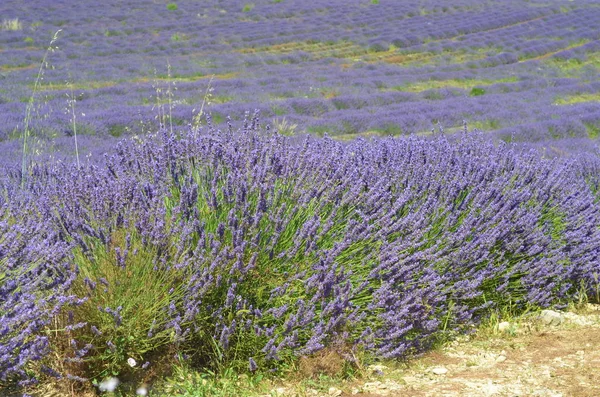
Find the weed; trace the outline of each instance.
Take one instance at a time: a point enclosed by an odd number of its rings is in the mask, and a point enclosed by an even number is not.
[[[469,95],[472,96],[480,96],[485,94],[486,93],[485,89],[479,87],[475,87],[473,88],[472,88]]]
[[[167,87],[165,92],[166,100],[169,109],[165,110],[162,102],[163,90],[159,84],[158,79],[155,79],[153,86],[156,93],[156,103],[152,110],[156,109],[158,113],[157,116],[160,128],[166,128],[168,122],[170,133],[173,134],[173,126],[172,111],[175,105],[173,101],[174,91],[178,90],[175,84],[175,80],[171,78],[171,66],[169,62],[167,62]],[[156,77],[156,70],[155,75]]]
[[[583,124],[585,125],[587,131],[588,137],[591,139],[598,139],[600,136],[600,123],[594,123],[588,122]]]
[[[255,6],[253,3],[249,3],[245,4],[242,10],[242,12],[248,12],[252,10]]]
[[[169,3],[169,5],[168,3],[166,7],[167,9],[167,10],[171,11],[175,11],[179,8],[178,7],[176,3]]]
[[[4,19],[1,24],[0,26],[1,30],[13,31],[22,30],[22,22],[17,18],[13,18],[15,19]]]
[[[75,148],[76,154],[77,168],[80,168],[80,162],[78,145],[77,138],[77,128],[75,107],[76,99],[73,90],[72,85],[70,91],[70,97],[68,94],[68,105],[70,109],[70,114],[74,138]]]
[[[273,127],[279,134],[284,135],[294,135],[298,126],[297,124],[289,122],[284,116],[283,118],[279,118],[275,119],[272,121]]]
[[[197,113],[193,116],[192,127],[194,131],[198,131],[201,124],[201,119],[204,114],[204,107],[210,105],[213,94],[214,89],[211,85],[213,80],[215,76],[212,75],[208,83],[200,108]],[[196,109],[192,109],[192,113],[196,113]]]
[[[24,122],[24,129],[22,135],[23,146],[22,147],[22,154],[21,185],[23,188],[26,180],[27,170],[28,142],[28,138],[31,132],[30,129],[30,125],[32,117],[32,112],[34,104],[35,96],[39,88],[43,75],[44,69],[47,65],[47,59],[49,54],[54,52],[56,48],[53,46],[58,39],[58,35],[63,30],[59,29],[55,33],[43,57],[39,67],[32,94],[29,98],[26,109],[26,114]]]

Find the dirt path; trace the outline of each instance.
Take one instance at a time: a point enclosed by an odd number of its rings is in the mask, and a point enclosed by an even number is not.
[[[330,388],[328,392],[310,390],[297,394],[286,391],[285,395],[297,395],[339,397],[358,396],[364,397],[387,396],[462,396],[469,397],[492,396],[521,396],[554,397],[581,396],[600,397],[600,306],[588,304],[578,312],[543,311],[541,315],[535,315],[515,323],[504,323],[453,343],[445,348],[429,353],[403,367],[392,368],[381,365],[369,367],[370,377],[362,381]]]
[[[445,396],[591,396],[600,397],[600,306],[588,305],[584,311],[577,313],[544,312],[547,316],[536,317],[516,324],[502,324],[503,331],[497,329],[457,342],[439,351],[433,352],[412,363],[405,369],[397,369],[386,376],[385,369],[381,369],[384,380],[367,382],[342,395]]]

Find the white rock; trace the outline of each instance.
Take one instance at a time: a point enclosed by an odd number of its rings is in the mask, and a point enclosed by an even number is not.
[[[141,385],[136,391],[136,395],[141,396],[147,396],[148,394],[148,390],[146,385]]]
[[[99,390],[105,392],[103,391],[110,392],[114,392],[118,386],[120,382],[118,378],[114,377],[110,377],[103,380],[98,386]]]
[[[382,383],[380,381],[376,381],[374,382],[368,382],[363,385],[363,390],[367,392],[377,391]]]
[[[341,390],[334,387],[330,387],[328,391],[328,395],[332,397],[337,397],[341,395],[342,393],[342,391]]]
[[[501,332],[507,332],[510,330],[511,326],[510,322],[505,321],[498,323],[498,330]]]
[[[448,371],[448,369],[444,367],[436,367],[431,369],[431,372],[437,375],[443,375],[447,373]]]
[[[499,355],[496,359],[495,361],[499,363],[503,362],[507,359],[506,356],[502,355]]]
[[[490,381],[488,381],[488,383],[481,386],[482,390],[482,392],[486,395],[490,395],[499,394],[502,390],[502,386],[496,385],[495,385]]]
[[[138,364],[137,363],[135,359],[130,357],[131,358],[128,358],[127,362],[130,367],[134,367]]]
[[[547,310],[542,310],[541,313],[538,318],[541,320],[543,324],[551,326],[554,325],[559,325],[563,322],[564,318],[562,314],[558,312],[551,310],[545,309]]]

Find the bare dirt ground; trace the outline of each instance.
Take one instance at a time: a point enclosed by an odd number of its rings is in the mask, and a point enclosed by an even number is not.
[[[332,387],[328,391],[306,390],[301,393],[295,393],[289,388],[281,388],[271,394],[340,397],[359,396],[364,397],[387,396],[464,396],[468,397],[491,396],[514,396],[560,397],[575,396],[600,397],[600,306],[588,304],[575,312],[546,311],[512,323],[504,322],[480,331],[469,337],[465,337],[403,366],[388,367],[384,365],[370,366],[368,378],[361,381]]]

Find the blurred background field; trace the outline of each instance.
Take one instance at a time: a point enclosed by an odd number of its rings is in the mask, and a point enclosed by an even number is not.
[[[72,152],[73,119],[67,99],[75,100],[77,129],[82,141],[81,153],[92,154],[110,148],[114,138],[151,131],[167,120],[177,128],[188,125],[204,102],[214,124],[223,124],[227,116],[241,120],[245,111],[261,110],[262,118],[285,133],[329,134],[344,139],[359,136],[427,134],[433,129],[452,132],[462,128],[464,120],[472,127],[494,134],[498,139],[534,142],[597,139],[600,134],[600,29],[600,6],[595,0],[569,1],[522,1],[462,0],[449,3],[432,0],[414,2],[360,0],[317,2],[262,0],[252,1],[156,1],[56,2],[4,0],[0,6],[3,22],[0,36],[0,139],[3,152],[14,152],[12,140],[21,135],[27,104],[31,97],[40,63],[56,30],[62,29],[48,56],[35,98],[31,128],[52,142],[43,146],[58,156]]]

